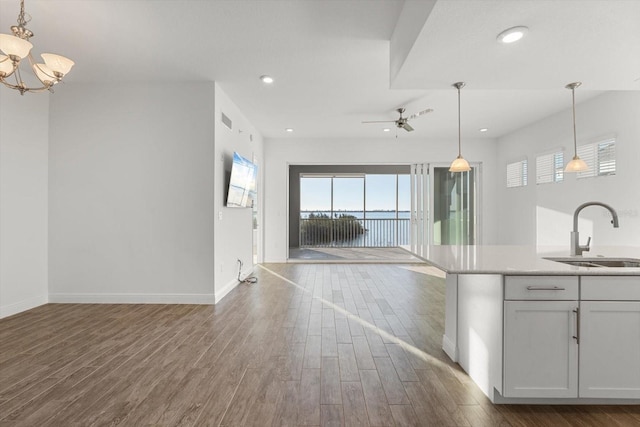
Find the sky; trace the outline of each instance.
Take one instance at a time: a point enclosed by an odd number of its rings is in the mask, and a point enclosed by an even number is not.
[[[366,211],[381,210],[396,210],[396,175],[366,175],[366,177],[338,177],[333,179],[334,205],[334,210],[362,211],[365,201],[365,178],[366,180]],[[301,211],[331,210],[331,178],[317,178],[301,178]],[[399,211],[410,211],[410,175],[398,175]]]

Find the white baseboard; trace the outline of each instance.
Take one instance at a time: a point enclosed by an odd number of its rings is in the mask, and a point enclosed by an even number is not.
[[[18,302],[6,305],[0,305],[0,318],[11,316],[34,308],[49,302],[48,295],[44,294],[45,295],[40,295],[31,297]]]
[[[216,290],[214,296],[214,304],[220,301],[240,283],[237,279],[234,279],[223,286],[220,290]],[[244,280],[255,272],[253,266],[249,269],[242,272],[241,271],[240,278]]]
[[[449,339],[448,337],[443,335],[443,349],[447,355],[451,358],[452,361],[457,362],[457,351],[456,344]]]
[[[54,303],[81,303],[114,304],[198,304],[205,305],[214,304],[214,294],[117,294],[95,293],[88,294],[80,293],[53,293],[49,295],[49,302]]]

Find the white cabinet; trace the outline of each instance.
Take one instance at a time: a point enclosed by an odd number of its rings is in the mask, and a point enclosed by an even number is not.
[[[640,277],[582,277],[582,288],[580,336],[579,396],[593,398],[640,398]],[[611,301],[601,301],[607,298]]]
[[[605,398],[640,399],[640,277],[581,276],[578,300],[578,277],[507,277],[505,279],[504,324],[503,396],[509,398]]]
[[[576,397],[578,388],[578,352],[576,336],[577,320],[576,314],[578,306],[577,301],[504,301],[504,378],[503,397]]]

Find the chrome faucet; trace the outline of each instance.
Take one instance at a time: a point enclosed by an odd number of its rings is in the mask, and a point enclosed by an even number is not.
[[[618,228],[619,226],[617,211],[610,206],[604,203],[598,202],[588,202],[578,206],[574,214],[573,221],[573,230],[571,233],[571,256],[581,256],[584,251],[589,251],[591,238],[589,237],[586,245],[580,245],[579,241],[578,222],[578,216],[581,210],[586,207],[595,205],[605,207],[612,215],[612,221],[613,227]]]

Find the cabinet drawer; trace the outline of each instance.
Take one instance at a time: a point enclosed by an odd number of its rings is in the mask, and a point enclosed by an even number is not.
[[[598,300],[621,301],[640,301],[640,276],[582,276],[581,281],[581,300]]]
[[[578,276],[505,276],[505,300],[578,300],[579,281]]]

